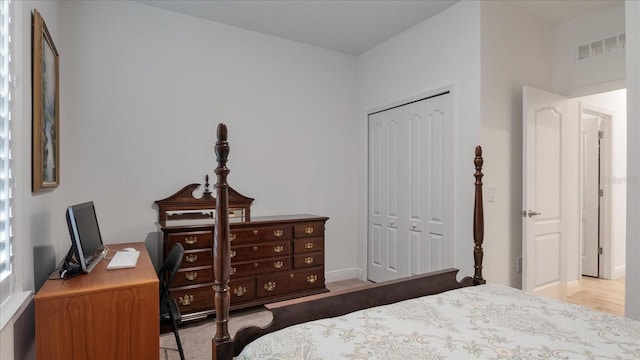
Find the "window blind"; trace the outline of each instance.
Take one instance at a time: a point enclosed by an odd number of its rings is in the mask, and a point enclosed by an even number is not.
[[[0,0],[0,305],[13,293],[13,278],[12,274],[13,266],[13,231],[12,227],[13,217],[12,211],[13,203],[13,185],[12,162],[11,97],[13,85],[11,59],[12,50],[11,35],[11,0]]]

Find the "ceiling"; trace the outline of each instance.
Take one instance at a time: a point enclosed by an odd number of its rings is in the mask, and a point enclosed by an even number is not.
[[[141,3],[172,11],[275,36],[353,55],[358,55],[438,13],[457,2],[457,0],[262,0],[135,0]],[[622,4],[625,0],[515,0],[507,3],[519,7],[551,24],[557,23]],[[505,1],[505,7],[508,0],[482,0],[486,1]]]

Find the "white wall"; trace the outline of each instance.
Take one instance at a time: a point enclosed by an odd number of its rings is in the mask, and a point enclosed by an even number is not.
[[[462,2],[456,4],[437,15],[357,57],[358,111],[354,124],[358,127],[358,167],[360,183],[358,217],[358,268],[366,272],[367,206],[367,114],[373,109],[379,110],[390,105],[398,105],[404,101],[446,86],[454,85],[455,151],[455,229],[453,238],[455,242],[455,266],[461,269],[460,277],[473,275],[473,243],[472,226],[474,169],[473,165],[474,149],[480,142],[480,35],[480,2]]]
[[[482,103],[482,125],[481,134],[485,157],[485,231],[486,245],[485,260],[486,276],[489,281],[521,288],[523,275],[516,272],[516,259],[522,256],[522,219],[520,212],[522,205],[522,89],[524,84],[548,90],[552,84],[552,68],[551,53],[552,33],[549,25],[504,2],[484,1],[482,5]],[[486,195],[489,188],[494,188],[495,201],[491,202]]]
[[[359,128],[352,120],[355,114],[355,60],[352,56],[178,14],[130,1],[17,2],[23,6],[23,59],[30,59],[31,9],[37,8],[45,19],[60,55],[61,185],[53,191],[31,194],[31,102],[30,85],[21,88],[25,98],[18,156],[23,168],[20,174],[21,213],[20,238],[23,249],[22,266],[25,289],[34,290],[34,249],[43,245],[55,248],[56,262],[60,261],[70,245],[64,214],[67,205],[89,200],[95,201],[105,243],[145,241],[152,245],[157,238],[153,201],[167,197],[188,183],[203,182],[205,174],[212,176],[216,164],[213,150],[216,124],[227,122],[231,147],[229,183],[238,191],[255,199],[252,216],[303,213],[330,216],[326,229],[326,261],[327,281],[355,277],[358,171],[357,160]],[[16,352],[4,344],[13,343],[14,332],[2,331],[0,359],[11,359]],[[25,84],[30,84],[30,60],[18,78]],[[18,343],[30,344],[34,333],[20,334]]]
[[[576,62],[576,46],[592,40],[597,40],[610,35],[626,31],[624,22],[625,12],[624,6],[620,5],[601,12],[587,15],[562,23],[554,28],[554,91],[562,94],[571,95],[577,89],[625,79],[625,51],[618,51],[591,58],[580,62]]]
[[[326,267],[327,272],[354,268],[355,248],[356,176],[355,159],[357,127],[351,123],[355,107],[355,59],[351,56],[171,12],[134,2],[86,1],[61,2],[62,30],[60,34],[62,112],[62,185],[54,192],[63,195],[53,212],[62,219],[65,205],[88,200],[95,201],[105,243],[141,241],[150,233],[155,235],[157,214],[152,201],[167,197],[188,183],[203,182],[206,173],[213,179],[215,128],[220,121],[228,124],[231,150],[229,158],[229,183],[239,192],[256,199],[252,208],[252,216],[303,213],[330,216],[327,226]],[[58,255],[66,251],[68,236],[64,221],[56,221],[52,227]]]
[[[625,316],[633,319],[640,320],[640,258],[640,158],[636,155],[640,153],[640,144],[637,140],[640,136],[640,86],[640,2],[633,0],[626,0],[625,5],[627,44],[626,68],[627,74],[627,127],[628,135],[627,150],[628,154],[627,171],[627,225],[625,296]]]

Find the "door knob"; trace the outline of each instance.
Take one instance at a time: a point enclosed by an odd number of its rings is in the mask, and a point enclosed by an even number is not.
[[[528,217],[531,217],[541,215],[541,212],[537,212],[530,210],[527,213]]]

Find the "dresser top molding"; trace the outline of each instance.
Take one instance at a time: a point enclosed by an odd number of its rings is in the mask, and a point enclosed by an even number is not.
[[[179,220],[188,219],[195,219],[187,215],[181,216],[173,216],[167,213],[185,211],[208,210],[216,208],[216,200],[209,189],[209,179],[207,174],[206,179],[205,188],[201,197],[195,197],[194,192],[202,185],[195,183],[187,185],[172,195],[164,199],[153,202],[158,206],[159,212],[159,222],[163,223],[169,220],[175,219]],[[229,209],[241,209],[245,212],[243,217],[245,221],[250,221],[250,207],[254,199],[243,195],[229,187]],[[196,219],[204,219],[208,217],[203,214],[195,217]]]

